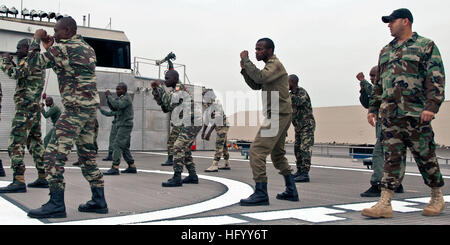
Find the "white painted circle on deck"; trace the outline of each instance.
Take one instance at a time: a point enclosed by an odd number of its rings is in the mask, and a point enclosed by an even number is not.
[[[72,225],[109,225],[132,224],[169,219],[176,218],[208,211],[223,208],[238,203],[242,198],[246,198],[254,192],[253,188],[248,184],[238,181],[218,177],[202,175],[198,175],[199,179],[214,181],[226,186],[227,190],[226,192],[219,196],[205,201],[185,206],[172,208],[137,214],[84,220],[52,223],[59,225],[65,224]],[[26,212],[25,212],[13,204],[0,197],[0,203],[2,203],[2,211],[4,214],[9,213],[9,216],[4,216],[0,220],[0,224],[43,224],[40,220],[28,218]],[[138,172],[160,174],[166,174],[170,175],[174,172],[155,170],[138,170]],[[0,181],[0,186],[6,186],[11,183],[7,181]],[[67,169],[81,169],[77,167],[64,167]],[[104,168],[100,168],[100,170],[108,170]],[[182,174],[185,176],[188,174]],[[189,187],[181,187],[185,188]]]

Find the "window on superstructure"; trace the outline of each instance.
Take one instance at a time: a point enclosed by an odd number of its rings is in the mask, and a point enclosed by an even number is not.
[[[126,69],[131,69],[130,44],[129,42],[124,42],[109,40],[90,38],[84,37],[85,41],[94,48],[97,58],[97,67],[119,68]]]

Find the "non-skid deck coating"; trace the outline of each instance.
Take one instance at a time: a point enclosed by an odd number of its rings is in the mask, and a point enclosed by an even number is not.
[[[188,184],[175,188],[163,188],[160,184],[170,178],[173,172],[171,167],[164,167],[159,165],[167,159],[165,152],[132,152],[139,174],[122,174],[118,176],[105,176],[105,194],[109,209],[109,214],[97,214],[81,213],[77,211],[78,205],[90,199],[91,195],[88,183],[83,177],[79,168],[71,166],[77,154],[70,154],[65,171],[66,186],[65,199],[68,218],[39,220],[28,218],[26,214],[28,210],[37,208],[49,200],[48,189],[36,189],[28,188],[27,193],[7,194],[0,194],[0,224],[22,224],[26,225],[43,224],[79,224],[102,225],[125,224],[156,225],[280,225],[310,224],[327,225],[373,225],[384,224],[433,225],[450,224],[450,209],[448,204],[442,214],[436,217],[425,217],[421,215],[422,208],[429,202],[430,189],[424,185],[415,165],[409,163],[404,181],[405,194],[395,194],[393,203],[394,217],[390,219],[371,219],[361,216],[360,210],[373,205],[379,198],[361,198],[359,194],[369,188],[369,181],[371,173],[360,161],[342,158],[313,157],[313,166],[310,173],[311,183],[296,183],[301,202],[280,201],[275,198],[276,194],[284,191],[284,181],[270,162],[268,162],[268,191],[270,198],[270,206],[244,207],[239,205],[239,200],[248,197],[253,191],[253,180],[248,162],[237,152],[231,152],[231,170],[205,174],[204,170],[210,166],[214,151],[193,152],[200,184]],[[0,153],[7,176],[0,178],[0,185],[5,186],[10,183],[12,176],[7,153]],[[27,167],[25,178],[27,184],[36,178],[36,171],[32,165],[31,158],[27,155],[25,159]],[[99,153],[97,160],[101,169],[106,172],[112,162],[103,162],[106,153]],[[441,165],[441,169],[448,183],[450,176],[450,166]],[[447,185],[443,187],[446,203],[450,202],[450,190]],[[294,156],[289,154],[288,159],[293,162]],[[123,162],[120,167],[126,168]]]

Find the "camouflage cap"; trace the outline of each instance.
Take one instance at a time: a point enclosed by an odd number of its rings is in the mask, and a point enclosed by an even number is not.
[[[391,15],[382,17],[382,21],[385,23],[389,23],[391,21],[401,18],[405,18],[409,19],[412,24],[413,22],[413,18],[412,14],[409,10],[405,8],[401,8],[401,9],[394,10]]]

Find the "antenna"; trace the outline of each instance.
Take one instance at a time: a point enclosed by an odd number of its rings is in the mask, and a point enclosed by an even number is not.
[[[112,19],[111,16],[108,24],[105,28],[106,29],[108,29],[108,26],[111,31],[112,27]]]

